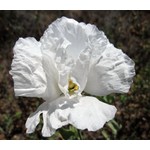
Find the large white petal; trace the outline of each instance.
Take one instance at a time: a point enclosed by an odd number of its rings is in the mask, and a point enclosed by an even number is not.
[[[36,112],[32,113],[28,118],[26,122],[26,125],[25,125],[27,129],[27,131],[25,132],[29,133],[33,133],[34,132],[37,125],[39,124],[40,120],[40,114],[44,111],[48,111],[46,103],[42,103],[44,104],[40,105]]]
[[[104,51],[108,41],[106,37],[103,32],[98,30],[98,28],[94,25],[82,23],[79,23],[73,19],[69,19],[65,17],[62,17],[53,22],[44,33],[40,40],[41,44],[42,53],[45,55],[50,54],[51,57],[54,62],[58,72],[58,84],[61,91],[66,95],[67,95],[68,89],[68,85],[70,78],[74,80],[79,87],[79,89],[78,93],[81,93],[85,87],[87,79],[87,75],[89,70],[89,65],[90,57],[95,58],[99,57],[100,54]],[[86,56],[87,54],[87,49],[91,49],[90,55]]]
[[[46,137],[48,137],[54,134],[57,129],[68,124],[71,124],[77,128],[82,130],[87,129],[90,131],[95,131],[103,127],[104,124],[110,120],[113,119],[116,112],[116,108],[113,106],[104,103],[93,97],[84,97],[69,99],[63,96],[51,102],[46,102],[41,105],[37,110],[37,111],[30,115],[26,123],[27,133],[33,133],[40,120],[39,119],[41,112],[43,115],[43,122],[42,135]]]
[[[93,56],[96,56],[103,52],[106,45],[107,45],[108,41],[106,37],[103,32],[98,30],[98,29],[95,25],[87,24],[86,24],[82,22],[80,23],[74,20],[75,19],[71,19],[64,17],[58,19],[51,24],[50,24],[48,28],[44,33],[40,40],[42,44],[41,46],[43,50],[48,50],[55,53],[57,48],[60,44],[60,43],[63,44],[68,55],[76,60],[79,56],[80,53],[87,48],[87,45],[90,45],[93,51]]]
[[[116,112],[116,108],[114,106],[101,102],[97,99],[93,97],[85,96],[87,97],[82,97],[78,98],[68,99],[65,97],[61,97],[49,104],[49,120],[48,118],[49,123],[52,128],[57,129],[65,125],[70,124],[71,124],[77,128],[82,130],[87,129],[90,131],[95,131],[103,127],[105,123],[114,118]]]
[[[54,60],[52,58],[50,53],[45,53],[48,51],[42,53],[43,55],[42,54],[43,58],[43,67],[46,75],[47,83],[46,89],[44,95],[43,94],[43,99],[48,100],[46,101],[50,101],[54,100],[60,96],[62,92],[61,91],[59,88],[58,84],[58,80],[59,76],[58,71],[55,64]]]
[[[26,132],[29,133],[29,134],[34,132],[37,125],[39,124],[40,120],[40,114],[42,114],[43,118],[43,122],[42,135],[45,137],[49,137],[53,135],[55,133],[56,129],[61,128],[63,126],[68,124],[68,117],[70,112],[70,108],[72,108],[74,103],[77,103],[77,101],[66,99],[65,97],[61,97],[57,99],[56,100],[51,102],[47,101],[40,105],[38,109],[33,113],[29,116],[26,122],[26,128],[27,128]]]
[[[69,116],[71,111],[74,107],[74,104],[78,103],[78,100],[74,98],[75,99],[69,99],[63,96],[50,103],[49,104],[49,113],[48,111],[49,117],[47,118],[49,123],[49,124],[53,129],[57,129],[62,127],[63,126],[68,124],[69,122]]]
[[[55,133],[55,129],[54,129],[50,126],[49,125],[47,121],[47,114],[49,109],[48,104],[46,101],[45,103],[41,104],[37,110],[29,116],[26,122],[26,125],[25,125],[27,129],[26,132],[27,133],[29,134],[34,132],[37,125],[39,124],[40,120],[40,114],[43,114],[43,122],[42,135],[45,137],[49,137]]]
[[[80,94],[84,89],[85,88],[88,76],[90,64],[91,55],[92,51],[91,53],[92,50],[89,48],[86,49],[80,53],[79,57],[78,58],[74,67],[72,68],[70,76],[75,79],[79,86],[80,86],[79,89]]]
[[[78,58],[74,64],[73,61],[69,63],[69,60],[67,59],[63,61],[61,61],[62,58],[65,57],[65,54],[62,56],[59,62],[57,66],[59,66],[58,70],[59,74],[59,86],[62,91],[65,95],[69,97],[73,97],[77,95],[81,95],[81,93],[84,89],[86,85],[88,75],[89,71],[90,64],[91,52],[92,50],[89,48],[88,48],[81,52]],[[68,88],[69,80],[71,80],[78,85],[79,89],[76,91],[75,95],[70,96],[68,93],[69,93]]]
[[[73,59],[69,58],[66,52],[63,44],[61,44],[57,49],[55,56],[54,63],[55,61],[55,67],[57,71],[57,74],[54,76],[58,76],[57,81],[57,83],[59,87],[63,94],[64,93],[66,95],[67,95],[68,89],[68,85],[71,68],[74,66],[74,62]]]
[[[46,94],[48,95],[49,92],[49,96],[46,97],[52,97],[54,98],[52,99],[56,99],[58,94],[60,95],[62,93],[66,94],[68,89],[63,87],[67,87],[68,84],[70,71],[73,64],[72,58],[69,58],[66,52],[66,49],[70,43],[60,33],[53,23],[49,26],[49,27],[45,32],[43,36],[40,41],[42,44],[41,43],[41,48],[43,56],[43,66],[46,73],[48,79],[49,85],[53,85],[53,83],[55,87],[53,88],[54,87],[47,88],[47,90]],[[56,98],[55,96],[56,93]],[[51,93],[52,91],[52,95]],[[44,98],[46,99],[48,98]]]
[[[12,62],[10,74],[11,74],[14,80],[14,87],[15,95],[18,96],[23,96],[38,97],[42,97],[44,92],[45,92],[46,86],[46,79],[45,74],[43,70],[42,63],[42,57],[40,47],[40,43],[38,42],[33,38],[28,38],[22,39],[24,38],[19,38],[19,39],[16,43],[13,49],[14,51],[14,57]]]
[[[114,106],[106,104],[106,103],[101,102],[97,99],[95,97],[91,97],[87,96],[86,97],[82,97],[79,99],[79,103],[75,104],[73,109],[71,109],[69,117],[69,123],[76,127],[76,128],[84,130],[84,129],[88,129],[88,131],[95,131],[103,127],[105,123],[113,119],[115,115],[116,111],[116,109]]]
[[[111,44],[108,44],[104,52],[96,59],[92,62],[88,78],[87,84],[85,88],[85,92],[86,92],[93,95],[101,96],[106,95],[112,93],[119,93],[128,92],[129,89],[132,82],[132,79],[135,74],[134,66],[134,62],[125,54],[120,50],[116,48]]]

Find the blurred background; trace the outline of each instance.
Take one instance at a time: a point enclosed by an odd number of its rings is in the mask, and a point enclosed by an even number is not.
[[[15,140],[32,139],[95,139],[99,140],[104,139],[150,139],[150,11],[60,11],[0,11],[0,139],[17,139]],[[37,109],[37,107],[44,101],[38,98],[18,97],[14,97],[13,85],[13,81],[8,72],[9,72],[13,55],[12,48],[19,37],[35,37],[38,41],[50,23],[61,16],[73,18],[80,22],[95,24],[99,29],[104,31],[109,40],[118,48],[122,49],[129,57],[133,59],[135,63],[136,75],[132,86],[128,94],[113,94],[99,98],[104,102],[115,105],[118,110],[115,119],[106,124],[103,129],[96,132],[79,131],[70,125],[60,129],[56,133],[56,134],[49,138],[45,138],[41,136],[42,121],[38,126],[34,134],[27,135],[25,132],[25,123],[28,116]]]

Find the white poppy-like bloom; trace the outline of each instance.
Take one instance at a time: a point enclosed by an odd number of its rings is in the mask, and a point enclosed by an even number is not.
[[[77,128],[82,130],[87,129],[90,131],[95,131],[103,127],[105,123],[114,118],[116,112],[116,108],[100,101],[95,97],[82,95],[83,92],[96,96],[103,96],[112,93],[124,93],[128,92],[134,75],[135,75],[134,62],[125,54],[121,50],[114,47],[109,41],[103,32],[99,30],[95,25],[80,23],[72,19],[62,17],[53,22],[44,33],[44,34],[38,42],[34,37],[20,38],[16,43],[13,49],[14,53],[14,57],[12,62],[10,74],[12,75],[14,82],[14,90],[16,96],[37,97],[43,98],[45,102],[39,106],[35,112],[30,115],[26,122],[27,133],[33,133],[40,120],[40,114],[43,114],[43,120],[42,135],[45,137],[49,137],[54,134],[57,129],[63,126],[70,124]]]

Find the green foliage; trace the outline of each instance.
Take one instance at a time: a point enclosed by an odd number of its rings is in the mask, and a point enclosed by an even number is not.
[[[110,95],[106,95],[108,96],[99,97],[99,99],[107,103],[111,104],[114,100],[114,96]]]
[[[13,115],[13,119],[14,118],[18,119],[21,118],[22,112],[18,111]]]
[[[81,136],[81,131],[77,129],[71,125],[69,125],[64,127],[63,127],[57,130],[57,132],[51,137],[47,139],[55,140],[53,139],[71,140],[80,140],[85,138],[82,134]]]
[[[13,118],[9,115],[4,115],[3,118],[4,116],[4,121],[5,131],[6,131],[8,135],[10,134],[13,128],[14,123],[13,122]]]
[[[102,135],[103,135],[105,139],[110,140],[110,137],[106,130],[102,130]]]
[[[116,122],[114,119],[112,120],[107,123],[105,128],[101,130],[103,131],[101,132],[105,139],[109,140],[112,139],[116,139],[117,135],[119,131],[122,127],[122,125],[118,123],[117,124],[117,120]]]

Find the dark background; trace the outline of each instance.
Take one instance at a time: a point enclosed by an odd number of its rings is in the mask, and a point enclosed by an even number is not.
[[[41,135],[41,125],[37,126],[36,132],[30,135],[25,134],[25,122],[30,113],[36,110],[37,107],[42,103],[42,99],[22,97],[15,97],[13,90],[13,82],[11,77],[8,72],[10,67],[13,56],[12,48],[19,37],[35,37],[38,41],[45,30],[52,21],[62,16],[70,17],[75,19],[80,22],[95,24],[100,30],[103,30],[108,38],[116,47],[121,49],[132,58],[135,62],[136,75],[134,79],[134,82],[128,94],[112,94],[106,97],[102,97],[102,100],[115,105],[117,107],[118,111],[115,118],[116,124],[116,130],[106,125],[104,128],[96,132],[92,132],[82,131],[81,133],[85,139],[150,139],[150,59],[150,11],[0,11],[0,139],[69,139],[69,137],[63,138],[59,134],[59,132],[63,134],[63,129],[60,129],[52,138],[43,138]]]

